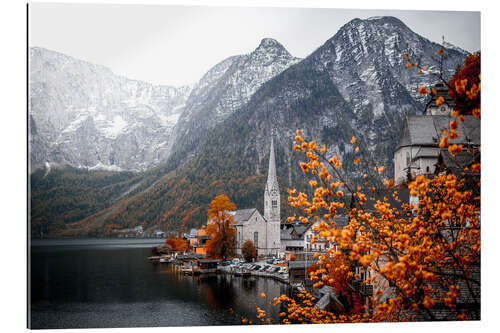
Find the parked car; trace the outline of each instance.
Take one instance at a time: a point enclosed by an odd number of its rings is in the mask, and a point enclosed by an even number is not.
[[[269,264],[273,264],[274,263],[274,259],[269,259],[265,261],[267,262],[265,263]]]
[[[254,265],[254,268],[253,266],[252,270],[257,271],[261,269],[261,266],[259,265]]]

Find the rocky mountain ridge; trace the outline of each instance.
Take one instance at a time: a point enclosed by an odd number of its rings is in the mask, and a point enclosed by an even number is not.
[[[401,21],[392,17],[378,17],[364,20],[356,19],[348,23],[304,60],[294,61],[270,40],[262,40],[263,49],[269,45],[275,51],[268,59],[285,59],[277,74],[261,83],[261,74],[255,76],[256,90],[249,96],[239,92],[243,84],[241,67],[248,78],[253,66],[244,66],[252,62],[251,55],[230,57],[217,65],[202,78],[189,97],[175,130],[175,146],[163,172],[170,174],[131,198],[127,197],[112,206],[113,214],[98,213],[78,223],[79,228],[98,228],[113,224],[130,227],[140,223],[159,225],[166,229],[196,227],[205,220],[207,204],[218,194],[225,193],[235,202],[238,208],[262,207],[262,196],[267,168],[271,132],[275,131],[276,166],[280,186],[306,188],[307,180],[300,171],[297,162],[305,158],[291,148],[296,129],[301,129],[306,137],[326,146],[341,159],[349,176],[356,176],[359,167],[352,164],[355,146],[349,143],[351,136],[357,136],[364,168],[375,165],[387,167],[384,176],[391,177],[393,153],[405,114],[417,114],[422,112],[427,98],[418,94],[417,88],[422,85],[430,87],[437,81],[433,74],[442,65],[445,74],[451,76],[456,66],[463,63],[466,55],[455,48],[444,48],[444,62],[439,61],[438,50],[442,47],[413,32]],[[406,69],[405,53],[430,68],[421,75],[414,69]],[[267,59],[258,47],[253,53],[256,58]],[[282,191],[282,202],[286,202],[286,193]],[[174,158],[184,163],[174,164]]]
[[[153,85],[142,81],[132,80],[116,75],[106,67],[89,63],[60,53],[40,48],[30,48],[29,67],[29,136],[31,164],[32,170],[47,163],[99,169],[140,171],[165,162],[172,131],[181,113],[191,89],[187,86],[178,88],[169,86]]]
[[[184,110],[174,130],[175,139],[171,141],[174,148],[170,152],[180,154],[185,157],[193,154],[210,129],[224,121],[229,116],[248,102],[252,95],[266,82],[301,60],[294,57],[276,40],[269,38],[264,38],[252,53],[229,57],[216,65],[206,73],[194,87],[188,99]]]

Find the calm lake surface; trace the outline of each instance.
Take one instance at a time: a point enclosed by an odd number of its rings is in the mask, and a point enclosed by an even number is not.
[[[32,328],[94,328],[117,327],[184,326],[215,325],[231,325],[240,324],[243,317],[256,321],[256,306],[265,309],[275,324],[279,321],[279,313],[284,310],[267,303],[274,297],[291,292],[289,286],[270,279],[253,277],[246,279],[224,275],[191,277],[183,275],[175,270],[172,264],[154,264],[147,260],[153,246],[163,242],[159,239],[117,239],[105,240],[92,239],[88,240],[47,240],[31,242],[31,297],[29,319]],[[266,293],[267,301],[259,297],[262,292]]]

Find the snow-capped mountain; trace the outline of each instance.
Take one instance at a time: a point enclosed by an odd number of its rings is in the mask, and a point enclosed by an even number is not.
[[[248,54],[229,57],[216,65],[206,73],[194,87],[188,99],[184,110],[175,129],[175,140],[171,141],[174,146],[171,152],[180,151],[185,155],[195,151],[198,145],[211,128],[223,121],[236,110],[242,107],[259,88],[266,82],[300,60],[294,57],[276,40],[269,38],[264,38],[256,49]]]
[[[248,167],[259,175],[265,167],[271,130],[275,130],[278,166],[291,180],[289,185],[294,185],[293,154],[290,146],[299,127],[308,138],[324,143],[342,160],[353,154],[354,146],[348,143],[352,135],[356,135],[366,160],[377,165],[384,165],[388,171],[392,170],[393,153],[405,114],[418,114],[423,112],[428,96],[419,95],[418,90],[420,86],[432,87],[438,81],[434,74],[440,66],[438,51],[443,47],[413,32],[399,19],[392,17],[375,17],[364,20],[354,19],[346,24],[333,36],[306,58],[292,65],[261,85],[251,98],[210,132],[214,133],[198,148],[205,157],[202,163],[193,169],[200,173],[204,164],[216,165],[216,160],[222,160],[227,164],[234,158],[234,168]],[[466,53],[444,47],[443,73],[446,78],[450,79],[458,64],[463,64]],[[420,75],[415,68],[406,69],[405,53],[413,60],[429,68]],[[211,121],[207,117],[202,120],[196,124]]]
[[[380,149],[384,141],[391,141],[393,136],[399,134],[400,122],[406,113],[417,113],[422,111],[428,96],[418,95],[418,86],[431,86],[437,82],[437,78],[430,73],[437,72],[439,67],[438,52],[441,46],[432,42],[410,30],[405,24],[395,17],[374,17],[363,20],[355,19],[346,24],[329,40],[311,56],[312,60],[326,72],[343,97],[351,106],[356,116],[351,123],[358,133],[363,133],[370,150]],[[451,78],[457,64],[462,64],[466,54],[454,48],[446,48],[443,66],[445,77]],[[428,66],[428,70],[418,75],[416,68],[406,69],[403,54],[408,54],[412,61]]]
[[[402,125],[405,113],[414,114],[422,113],[428,98],[417,93],[419,85],[430,87],[437,82],[433,74],[439,67],[438,50],[443,47],[413,32],[401,21],[393,17],[377,17],[363,20],[355,19],[347,23],[333,36],[302,61],[292,57],[276,40],[264,39],[257,49],[250,54],[230,57],[215,66],[195,85],[188,99],[178,103],[185,106],[175,127],[175,134],[169,162],[176,159],[187,163],[169,163],[161,172],[167,172],[176,167],[176,172],[147,187],[132,199],[126,198],[113,204],[114,214],[108,214],[104,211],[87,221],[89,228],[102,228],[107,224],[116,223],[131,226],[141,221],[173,229],[179,226],[196,227],[206,218],[206,207],[217,194],[226,193],[239,208],[256,207],[262,209],[261,195],[265,184],[270,144],[270,135],[274,131],[277,173],[281,187],[308,189],[307,182],[297,163],[305,157],[291,149],[296,130],[301,129],[307,139],[313,139],[319,144],[324,144],[340,158],[348,172],[355,176],[356,172],[352,163],[354,146],[348,142],[353,134],[358,138],[363,164],[371,159],[378,165],[386,166],[386,177],[391,175],[393,153]],[[445,44],[443,69],[449,78],[458,64],[463,64],[466,54],[455,47],[447,48]],[[411,59],[429,67],[422,75],[413,68],[407,70],[404,55],[408,53]],[[39,146],[46,147],[45,136],[33,136]],[[31,131],[39,132],[40,125],[35,121]],[[56,104],[60,98],[46,98]],[[286,191],[282,190],[282,201],[286,201]],[[123,149],[130,149],[127,143],[123,143]],[[83,133],[87,126],[79,126]]]
[[[47,163],[116,170],[144,170],[165,161],[172,131],[179,118],[190,91],[189,87],[174,87],[150,84],[116,75],[107,68],[76,59],[44,48],[30,48],[29,71],[29,106],[31,167],[36,168]]]

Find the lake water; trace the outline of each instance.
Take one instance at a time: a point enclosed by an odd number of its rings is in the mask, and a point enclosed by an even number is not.
[[[267,303],[274,297],[284,294],[289,294],[289,286],[271,279],[252,277],[246,279],[224,275],[191,277],[180,274],[172,264],[154,264],[147,260],[151,253],[152,246],[159,244],[163,240],[128,239],[96,240],[54,240],[32,241],[31,246],[31,295],[29,319],[32,328],[85,328],[229,325],[241,324],[241,319],[245,317],[256,322],[256,306],[266,310],[274,323],[279,322],[279,312],[284,310]],[[267,295],[267,301],[260,297],[262,291]]]

